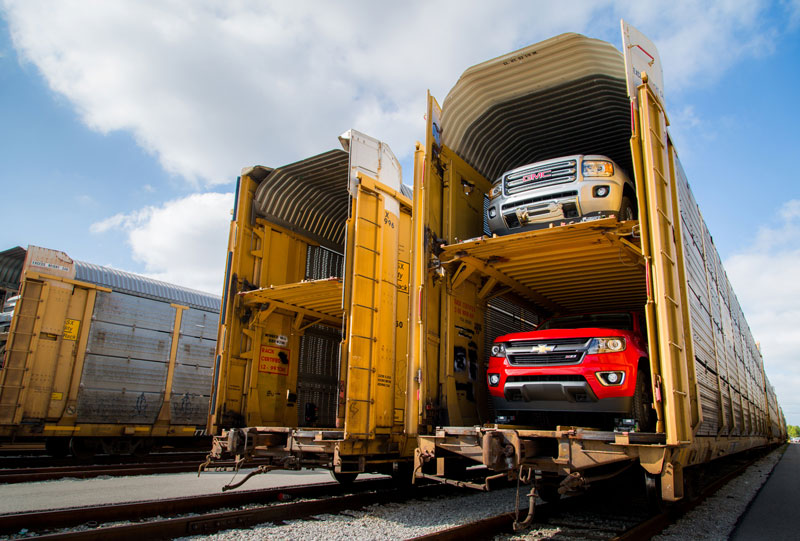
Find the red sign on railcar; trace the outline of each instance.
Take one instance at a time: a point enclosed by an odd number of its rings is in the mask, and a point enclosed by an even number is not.
[[[282,375],[289,375],[289,370],[290,349],[272,346],[262,345],[259,358],[259,372]]]

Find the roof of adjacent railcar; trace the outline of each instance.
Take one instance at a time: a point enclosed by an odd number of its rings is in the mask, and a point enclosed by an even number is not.
[[[25,259],[26,251],[24,248],[18,246],[0,252],[0,288],[11,290],[17,290],[19,286],[20,278]]]
[[[76,280],[107,287],[117,292],[122,292],[138,296],[165,301],[218,313],[220,306],[220,297],[192,289],[164,282],[132,273],[81,261],[74,261],[76,274]]]
[[[442,141],[489,180],[495,180],[505,171],[536,161],[573,154],[601,154],[611,158],[631,174],[632,168],[629,143],[630,135],[630,103],[627,93],[623,55],[609,43],[569,32],[466,69],[442,104]]]

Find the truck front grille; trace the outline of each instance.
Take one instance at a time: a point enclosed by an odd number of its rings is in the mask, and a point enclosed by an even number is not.
[[[551,201],[573,197],[577,197],[578,193],[577,190],[572,190],[563,192],[541,196],[533,197],[512,203],[503,205],[502,210],[504,211],[508,209],[521,207],[540,202]]]
[[[581,338],[565,338],[563,339],[551,339],[519,341],[508,344],[506,348],[506,353],[509,363],[516,366],[534,366],[576,364],[582,362],[591,339]]]
[[[539,166],[506,176],[504,180],[505,186],[505,191],[507,195],[512,195],[539,187],[571,182],[577,180],[577,164],[576,160],[568,160]]]

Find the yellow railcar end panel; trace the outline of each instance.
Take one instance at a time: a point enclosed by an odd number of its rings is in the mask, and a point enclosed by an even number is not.
[[[399,297],[404,294],[399,286],[398,265],[403,227],[400,216],[388,210],[385,203],[394,195],[364,178],[359,185],[354,205],[354,242],[352,246],[352,273],[346,278],[352,280],[352,294],[347,312],[349,319],[347,330],[345,433],[346,438],[367,439],[391,429],[395,422],[395,407],[398,383],[398,320]],[[366,189],[363,185],[370,185],[374,189]]]

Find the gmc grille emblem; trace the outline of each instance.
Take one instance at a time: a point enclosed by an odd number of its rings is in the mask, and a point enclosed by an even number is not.
[[[554,351],[556,346],[552,345],[540,344],[541,345],[532,346],[531,353],[539,354],[543,354],[548,353]]]
[[[543,171],[530,173],[522,177],[521,181],[527,181],[544,179],[550,177],[552,173],[549,169],[545,171]]]

